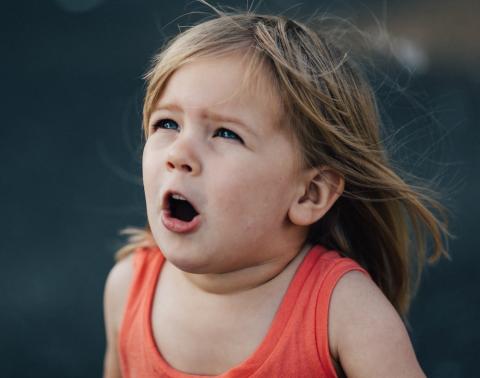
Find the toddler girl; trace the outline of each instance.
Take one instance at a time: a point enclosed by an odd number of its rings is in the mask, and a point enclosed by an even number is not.
[[[221,12],[215,19],[196,25],[177,36],[160,52],[147,76],[148,85],[144,106],[144,128],[146,139],[143,156],[143,176],[149,227],[132,235],[129,244],[119,251],[118,261],[108,277],[105,292],[107,342],[104,377],[364,377],[424,377],[403,322],[413,291],[409,250],[414,250],[419,268],[425,260],[424,243],[427,232],[435,242],[432,261],[443,254],[442,234],[447,229],[427,208],[439,206],[423,192],[406,184],[390,167],[379,137],[379,119],[372,91],[350,59],[323,36],[300,23],[283,17]]]

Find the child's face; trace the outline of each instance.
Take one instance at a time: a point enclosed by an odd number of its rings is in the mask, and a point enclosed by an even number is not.
[[[261,80],[252,85],[242,86],[244,67],[240,55],[216,58],[203,58],[179,68],[169,80],[148,122],[150,129],[143,156],[143,174],[148,218],[154,238],[167,259],[180,269],[194,273],[214,273],[231,271],[253,265],[258,265],[284,255],[301,244],[299,229],[288,220],[288,210],[298,192],[298,155],[290,138],[274,126],[282,121],[282,111],[278,100]],[[170,191],[182,194],[194,207],[199,214],[191,221],[181,222],[179,228],[174,229],[175,217],[180,217],[178,207],[167,199]]]

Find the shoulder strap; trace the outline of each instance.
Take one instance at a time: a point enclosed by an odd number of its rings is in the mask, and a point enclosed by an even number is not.
[[[142,360],[142,356],[140,352],[145,344],[145,321],[152,288],[154,288],[156,275],[160,265],[164,258],[157,247],[146,247],[134,250],[133,263],[133,267],[134,271],[124,311],[123,320],[119,332],[118,344],[122,376],[129,377],[131,369],[135,369]]]

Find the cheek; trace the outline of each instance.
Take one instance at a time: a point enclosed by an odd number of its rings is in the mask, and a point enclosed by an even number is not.
[[[257,166],[255,169],[249,169],[245,171],[238,172],[229,179],[223,180],[217,185],[218,191],[216,197],[220,214],[232,214],[232,217],[227,217],[234,222],[238,222],[238,227],[244,230],[249,230],[260,224],[277,223],[282,220],[286,214],[291,196],[291,192],[293,185],[292,180],[284,174],[284,170],[277,167],[267,168]]]
[[[148,206],[154,201],[155,195],[159,180],[159,165],[158,161],[160,161],[155,155],[148,147],[146,144],[143,155],[142,160],[142,172],[143,182],[147,205]]]

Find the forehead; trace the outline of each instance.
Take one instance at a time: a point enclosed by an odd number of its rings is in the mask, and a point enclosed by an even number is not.
[[[266,69],[258,66],[254,67],[245,56],[233,54],[228,56],[206,57],[198,58],[178,68],[167,81],[154,106],[159,107],[174,104],[192,112],[206,110],[219,110],[236,112],[251,113],[264,118],[268,118],[273,124],[277,123],[281,109],[279,96],[275,91]]]

